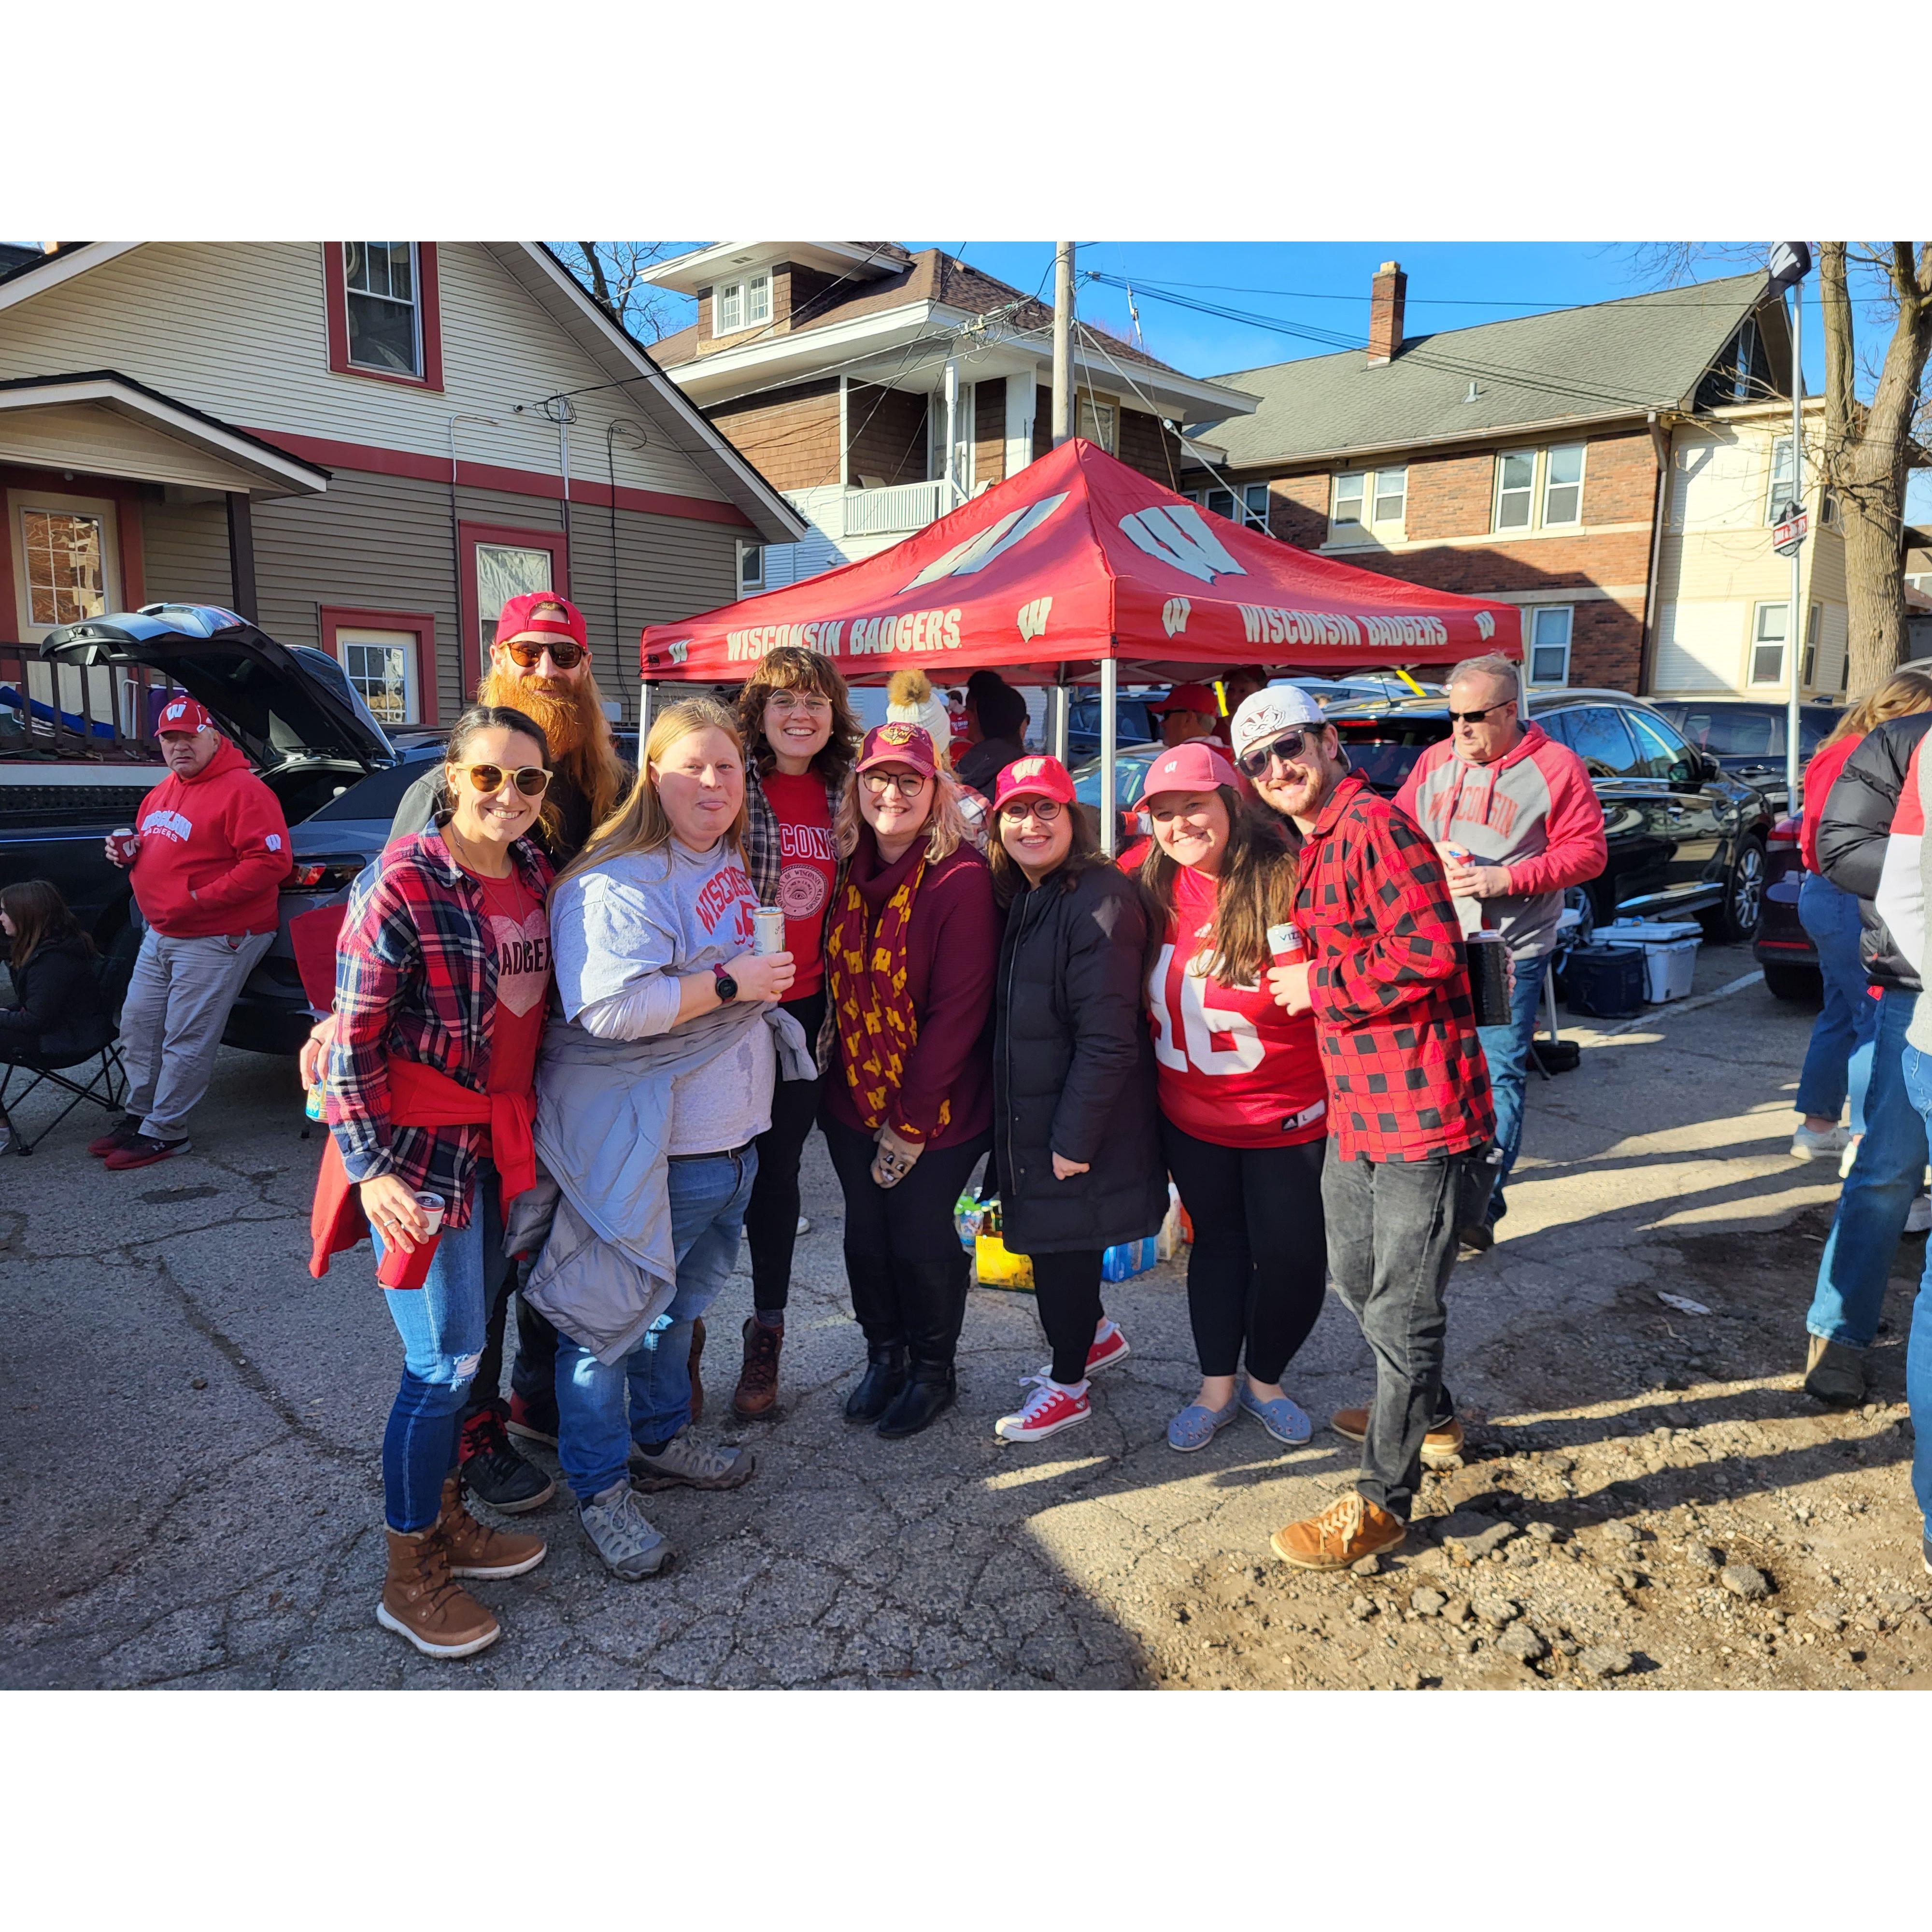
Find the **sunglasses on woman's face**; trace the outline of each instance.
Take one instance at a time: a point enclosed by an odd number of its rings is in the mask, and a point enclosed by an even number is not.
[[[1006,804],[1000,808],[1000,816],[1004,823],[1018,824],[1030,816],[1042,824],[1052,824],[1060,817],[1063,807],[1059,802],[1046,798],[1029,797]]]
[[[502,646],[524,669],[534,669],[547,652],[556,668],[565,671],[574,668],[587,655],[586,648],[568,637],[561,637],[533,642],[526,640],[507,643]]]
[[[527,797],[542,796],[551,780],[551,772],[536,766],[507,769],[494,764],[483,762],[449,766],[450,771],[466,772],[474,790],[485,796],[500,791],[507,780],[514,783],[518,791]]]
[[[1251,748],[1236,760],[1240,770],[1251,779],[1258,780],[1265,776],[1276,760],[1284,764],[1300,760],[1310,755],[1319,742],[1319,732],[1312,729],[1298,728],[1280,735],[1264,745]]]
[[[874,771],[860,774],[864,783],[872,797],[882,798],[889,789],[894,790],[904,800],[917,796],[928,782],[923,776],[914,772],[895,773]]]

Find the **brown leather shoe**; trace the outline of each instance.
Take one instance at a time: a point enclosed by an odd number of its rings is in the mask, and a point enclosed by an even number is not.
[[[783,1327],[768,1327],[754,1317],[748,1318],[743,1326],[743,1361],[740,1376],[733,1396],[733,1411],[742,1419],[761,1419],[772,1415],[776,1407],[778,1368],[784,1334]]]
[[[388,1570],[376,1612],[377,1622],[400,1635],[428,1656],[458,1659],[478,1652],[495,1642],[502,1631],[491,1612],[466,1594],[452,1574],[448,1551],[437,1526],[409,1534],[387,1529]]]
[[[1448,1424],[1430,1430],[1425,1436],[1420,1456],[1424,1466],[1434,1468],[1454,1466],[1465,1448],[1464,1430],[1459,1418],[1452,1418]],[[1368,1412],[1364,1407],[1339,1410],[1331,1417],[1330,1428],[1349,1442],[1360,1442],[1366,1438]]]
[[[462,1499],[460,1478],[454,1472],[445,1481],[439,1518],[434,1532],[442,1541],[453,1577],[507,1578],[523,1574],[539,1565],[548,1552],[544,1540],[535,1535],[501,1532],[478,1521],[469,1514]]]
[[[1286,1526],[1273,1534],[1270,1545],[1277,1557],[1295,1567],[1329,1571],[1345,1568],[1364,1557],[1399,1547],[1406,1539],[1407,1526],[1359,1494],[1352,1492],[1340,1498],[1314,1516]]]
[[[702,1317],[694,1319],[688,1360],[691,1400],[690,1422],[694,1425],[701,1420],[704,1408],[704,1393],[699,1366],[706,1340],[705,1325]]]

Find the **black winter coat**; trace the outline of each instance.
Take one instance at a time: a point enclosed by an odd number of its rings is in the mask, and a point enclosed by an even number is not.
[[[1918,713],[1890,721],[1877,727],[1858,745],[1834,782],[1822,814],[1816,843],[1820,868],[1827,880],[1861,901],[1861,958],[1870,983],[1882,988],[1913,992],[1922,990],[1917,962],[1906,959],[1874,904],[1878,890],[1886,845],[1913,750],[1932,724],[1932,713]]]
[[[1136,886],[1108,866],[1081,872],[1068,888],[1056,878],[1019,894],[1009,910],[996,980],[994,1153],[1007,1247],[1022,1255],[1096,1250],[1157,1233],[1168,1204],[1165,1169],[1159,1151],[1154,1055],[1143,1000],[1148,922]],[[1088,1172],[1057,1181],[1051,1163],[1052,1153],[1089,1164]]]
[[[114,1037],[115,1030],[85,941],[76,936],[45,943],[38,947],[23,970],[12,974],[20,1004],[16,1008],[0,1007],[0,1053],[51,1060],[83,1057],[98,1051]]]

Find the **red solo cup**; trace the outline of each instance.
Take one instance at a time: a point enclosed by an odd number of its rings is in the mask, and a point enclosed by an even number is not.
[[[141,843],[139,836],[130,826],[116,829],[108,835],[109,845],[116,862],[124,866],[131,864],[137,854]]]
[[[406,1252],[398,1241],[386,1244],[377,1276],[379,1283],[386,1288],[399,1290],[418,1290],[424,1287],[440,1239],[446,1204],[440,1194],[419,1191],[415,1197],[428,1226],[425,1238]]]

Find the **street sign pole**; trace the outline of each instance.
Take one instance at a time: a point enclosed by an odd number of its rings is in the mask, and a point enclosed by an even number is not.
[[[1790,605],[1786,627],[1790,674],[1786,756],[1789,814],[1796,818],[1801,809],[1800,717],[1803,656],[1808,628],[1801,598],[1802,542],[1793,547],[1790,555]],[[1804,502],[1803,478],[1802,330],[1803,295],[1802,279],[1792,286],[1792,496],[1802,519]]]

